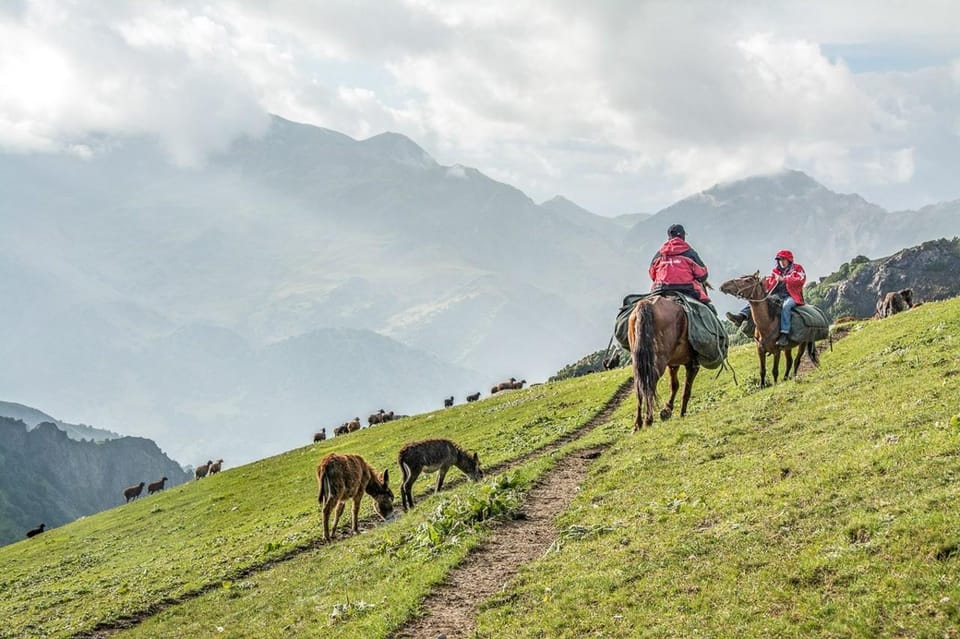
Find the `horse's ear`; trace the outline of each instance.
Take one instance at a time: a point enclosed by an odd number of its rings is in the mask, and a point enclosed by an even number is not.
[[[753,277],[755,278],[759,278],[760,276],[760,271],[758,270],[754,273]]]
[[[388,471],[386,468],[383,472],[382,480],[382,484],[386,487],[388,486],[389,479],[388,475]]]

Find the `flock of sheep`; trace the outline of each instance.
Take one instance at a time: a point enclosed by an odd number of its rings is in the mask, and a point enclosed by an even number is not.
[[[333,507],[337,508],[333,529],[335,529],[347,498],[354,498],[353,528],[357,531],[357,510],[364,490],[373,496],[377,504],[377,511],[385,520],[392,511],[393,494],[387,486],[387,470],[379,478],[365,461],[357,455],[343,455],[330,453],[317,469],[321,504],[333,504],[324,508],[324,523],[325,539],[329,539],[328,520]],[[479,461],[475,452],[471,457],[450,440],[427,440],[406,445],[400,452],[399,464],[404,475],[401,487],[404,508],[413,506],[411,485],[423,471],[439,470],[436,491],[440,491],[446,471],[454,464],[475,481],[480,477]],[[145,486],[149,495],[164,490],[168,478],[164,476],[160,480],[147,484],[142,481],[122,491],[126,503],[141,497]],[[197,480],[220,472],[224,459],[212,460],[195,468],[194,473]],[[368,417],[368,426],[406,417],[381,409]],[[527,381],[511,377],[509,381],[498,383],[491,388],[491,395],[504,390],[523,388]],[[362,427],[359,417],[332,429],[335,436],[354,432]],[[42,522],[38,527],[27,532],[26,537],[33,537],[46,531]],[[326,440],[326,428],[314,434],[314,442]],[[466,396],[467,403],[479,400],[480,391]],[[453,396],[444,399],[444,407],[453,406],[455,400]],[[327,489],[324,493],[323,476],[327,477]],[[387,494],[390,502],[389,508],[385,505]],[[326,475],[321,471],[327,467]]]
[[[408,416],[406,415],[397,415],[392,410],[388,412],[381,408],[377,413],[370,414],[368,418],[368,426],[383,423]],[[333,436],[345,435],[361,429],[362,425],[359,417],[354,417],[353,419],[333,428]],[[526,383],[525,379],[518,381],[512,376],[509,381],[498,383],[491,388],[491,395],[504,390],[513,389],[521,389]],[[321,428],[321,430],[314,433],[313,441],[317,442],[327,440],[326,428]],[[479,391],[466,396],[466,402],[472,402],[479,400],[481,394]],[[452,407],[456,401],[453,395],[443,400],[445,408]]]
[[[224,459],[220,459],[215,462],[209,459],[207,463],[194,468],[195,479],[200,479],[209,475],[220,473]],[[139,484],[127,487],[122,493],[127,503],[140,497],[146,482],[140,482]],[[159,480],[146,485],[148,490],[148,495],[164,490],[165,483],[169,479],[165,476]]]

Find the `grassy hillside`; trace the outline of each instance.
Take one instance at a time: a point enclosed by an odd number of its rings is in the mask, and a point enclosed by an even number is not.
[[[387,637],[415,613],[421,600],[470,549],[492,533],[486,522],[518,511],[524,493],[569,449],[608,444],[571,507],[558,521],[559,540],[546,556],[525,568],[509,589],[485,604],[477,621],[479,637],[790,636],[951,636],[960,625],[960,484],[960,434],[950,418],[960,413],[960,300],[932,303],[883,321],[858,324],[823,357],[823,366],[796,381],[759,391],[753,349],[742,346],[730,356],[741,384],[707,370],[698,378],[688,417],[630,435],[634,399],[626,401],[606,424],[548,454],[530,454],[588,422],[626,377],[624,369],[550,384],[384,425],[296,450],[97,515],[0,550],[0,637],[68,637],[133,616],[140,622],[116,634],[149,637],[206,636],[251,637],[330,636]],[[359,451],[378,467],[389,467],[397,491],[396,451],[403,442],[427,436],[448,436],[479,452],[484,466],[499,468],[478,485],[460,481],[439,496],[420,500],[412,512],[358,535],[322,545],[313,468],[325,451]],[[420,479],[417,492],[427,492],[431,479]]]
[[[0,548],[0,619],[0,636],[68,636],[154,608],[157,602],[186,597],[236,581],[235,594],[252,583],[243,576],[284,558],[297,557],[300,562],[329,564],[356,544],[383,544],[415,529],[431,507],[428,500],[412,516],[342,544],[321,546],[315,468],[321,457],[329,451],[360,452],[376,467],[390,469],[393,491],[399,495],[396,453],[404,442],[434,436],[450,437],[468,449],[478,451],[484,467],[510,462],[575,429],[590,419],[623,379],[622,371],[618,376],[597,376],[587,380],[503,393],[487,400],[384,424],[221,473],[81,520],[31,539]],[[448,562],[456,562],[466,549],[453,544],[444,550]],[[422,558],[408,559],[407,571],[421,565]],[[415,488],[425,491],[430,480],[422,479]],[[365,498],[362,514],[373,513]],[[449,479],[456,480],[460,471],[452,470]],[[486,486],[471,486],[475,490],[492,490]],[[336,561],[352,571],[350,562]],[[346,583],[359,582],[349,574]],[[509,492],[509,485],[496,492]]]

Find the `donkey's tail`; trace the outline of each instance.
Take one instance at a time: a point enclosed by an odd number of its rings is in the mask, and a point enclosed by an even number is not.
[[[324,504],[325,496],[330,493],[329,480],[326,475],[325,469],[323,470],[319,470],[317,475],[319,487],[318,497],[318,501],[321,506]]]
[[[655,397],[657,379],[655,366],[653,312],[652,304],[643,303],[639,306],[636,327],[636,339],[634,365],[634,377],[641,390],[650,397]]]

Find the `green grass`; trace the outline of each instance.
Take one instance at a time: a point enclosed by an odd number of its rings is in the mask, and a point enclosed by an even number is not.
[[[797,381],[759,392],[751,384],[737,390],[708,376],[695,391],[716,401],[706,410],[699,404],[688,419],[622,439],[595,467],[576,502],[557,522],[561,530],[596,530],[597,534],[566,538],[556,551],[525,569],[513,587],[487,604],[479,619],[478,637],[661,637],[956,636],[960,621],[960,518],[956,506],[960,492],[960,435],[949,419],[960,410],[960,304],[953,302],[925,306],[883,322],[864,322],[823,357],[823,367]],[[741,373],[755,363],[753,355],[737,352],[733,363]]]
[[[227,582],[235,582],[225,591],[242,592],[247,580],[236,576],[283,557],[312,552],[321,537],[314,470],[321,457],[329,451],[361,452],[377,469],[390,468],[395,493],[400,475],[395,459],[397,450],[407,441],[434,436],[448,437],[479,453],[482,467],[506,463],[547,444],[588,422],[623,379],[623,372],[578,381],[553,384],[502,394],[484,401],[392,422],[309,446],[160,493],[50,531],[36,538],[0,548],[0,636],[66,637],[141,611],[160,601],[182,598]],[[420,493],[429,489],[430,479],[423,479],[415,486]],[[362,516],[371,516],[372,509],[365,499]],[[449,477],[456,482],[460,472],[455,470]]]
[[[491,535],[490,522],[515,514],[526,492],[570,449],[607,445],[570,508],[558,518],[558,540],[543,558],[525,567],[509,588],[481,606],[476,637],[773,637],[955,637],[960,626],[960,403],[960,300],[924,305],[884,321],[860,322],[822,358],[822,367],[795,381],[760,390],[753,347],[739,347],[730,356],[741,385],[735,386],[730,375],[704,371],[698,377],[688,416],[630,435],[635,400],[626,401],[606,424],[550,454],[530,454],[590,420],[628,373],[620,370],[554,383],[380,426],[303,448],[87,518],[0,550],[0,637],[65,637],[155,606],[158,612],[118,636],[387,637],[417,613],[421,601],[470,550]],[[453,470],[450,489],[430,497],[431,479],[420,479],[418,507],[394,521],[328,545],[321,544],[314,469],[323,453],[333,450],[358,452],[399,479],[394,457],[402,442],[443,435],[479,452],[483,466],[516,465],[475,485]]]

